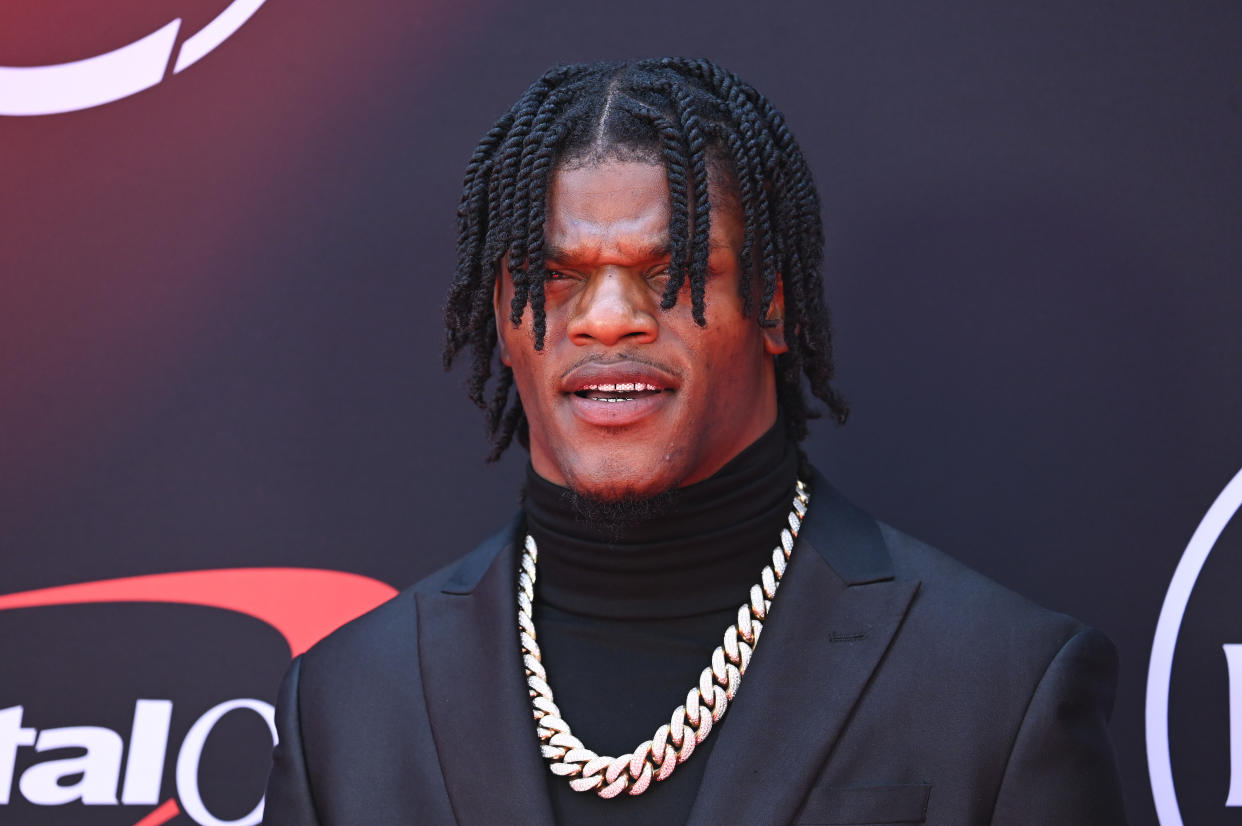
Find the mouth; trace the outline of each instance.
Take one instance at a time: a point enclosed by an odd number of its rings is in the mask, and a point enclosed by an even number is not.
[[[638,425],[668,410],[680,385],[680,379],[676,374],[649,363],[627,360],[621,362],[607,363],[591,362],[578,366],[565,377],[561,389],[575,418],[584,424],[611,429]]]
[[[591,383],[572,392],[578,398],[607,403],[625,403],[653,397],[669,391],[653,384],[642,382],[623,382],[619,383]]]

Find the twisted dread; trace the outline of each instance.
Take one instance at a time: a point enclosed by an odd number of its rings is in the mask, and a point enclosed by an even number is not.
[[[473,354],[467,386],[470,399],[485,412],[492,445],[489,460],[496,460],[517,436],[526,445],[527,425],[511,369],[502,365],[487,397],[498,340],[492,298],[501,259],[507,255],[515,289],[508,320],[518,326],[528,304],[532,311],[535,348],[542,349],[546,332],[543,234],[549,178],[557,165],[583,166],[611,159],[657,161],[665,166],[670,192],[670,279],[660,305],[669,310],[688,281],[693,319],[706,324],[704,300],[711,217],[708,176],[715,170],[729,183],[742,212],[745,228],[740,265],[756,277],[738,283],[745,312],[762,325],[783,323],[788,352],[776,357],[777,398],[792,439],[805,438],[808,418],[818,415],[809,408],[801,377],[838,423],[844,423],[849,408],[833,386],[831,329],[820,276],[824,240],[818,195],[803,155],[780,114],[767,99],[732,73],[704,59],[665,58],[556,67],[537,80],[488,132],[469,159],[458,212],[457,264],[446,306],[445,368],[466,348]],[[767,319],[778,283],[784,288],[785,319]]]

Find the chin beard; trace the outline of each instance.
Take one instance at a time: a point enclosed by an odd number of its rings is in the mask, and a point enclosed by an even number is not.
[[[680,497],[678,489],[674,488],[649,496],[626,494],[617,499],[602,499],[570,489],[565,495],[580,521],[602,530],[614,541],[621,540],[626,529],[660,518],[674,509]]]

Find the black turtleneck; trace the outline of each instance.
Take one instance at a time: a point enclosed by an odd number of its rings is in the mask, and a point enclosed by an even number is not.
[[[587,522],[574,509],[570,492],[541,478],[528,467],[525,501],[527,528],[539,546],[534,623],[557,703],[576,736],[597,753],[619,755],[646,741],[684,700],[743,602],[778,540],[791,503],[798,465],[797,451],[781,421],[710,478],[676,491],[672,506],[660,516],[619,529]],[[685,823],[718,732],[706,739],[667,782],[654,784],[644,795],[603,800],[592,793],[575,793],[563,778],[547,775],[558,824]]]

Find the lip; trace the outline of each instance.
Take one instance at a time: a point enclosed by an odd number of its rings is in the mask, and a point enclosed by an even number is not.
[[[634,425],[655,414],[672,402],[672,396],[681,383],[670,372],[644,362],[622,361],[614,363],[589,362],[573,369],[566,374],[561,384],[561,392],[577,418],[587,424],[604,427],[620,427]],[[621,402],[613,402],[579,397],[577,392],[608,385],[632,385],[657,389],[661,392]]]
[[[580,365],[567,372],[562,380],[560,388],[561,392],[570,394],[604,384],[639,384],[650,385],[663,390],[676,390],[681,384],[672,373],[653,364],[629,360],[610,363],[591,361]]]

